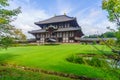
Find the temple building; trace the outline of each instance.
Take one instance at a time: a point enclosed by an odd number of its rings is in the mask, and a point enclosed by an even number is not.
[[[81,28],[77,22],[76,18],[74,17],[70,17],[66,15],[57,15],[59,16],[55,16],[45,20],[37,22],[34,23],[40,27],[40,28],[41,29],[37,30],[30,31],[28,32],[35,36],[37,42],[44,43],[50,40],[57,41],[55,42],[68,43],[79,42],[81,36],[83,36],[83,32],[82,32]]]

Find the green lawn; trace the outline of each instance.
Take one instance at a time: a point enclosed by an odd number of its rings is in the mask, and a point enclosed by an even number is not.
[[[81,64],[77,64],[71,63],[67,61],[66,60],[67,57],[72,54],[84,54],[89,53],[103,54],[99,52],[92,46],[90,45],[71,44],[61,44],[63,45],[46,46],[34,46],[20,47],[16,47],[8,48],[8,50],[1,50],[0,53],[0,62],[1,62],[20,65],[43,69],[46,70],[61,72],[73,74],[87,76],[87,77],[102,78],[109,79],[111,80],[111,78],[115,80],[119,80],[117,76],[112,73],[111,71],[107,70],[103,70],[103,69],[90,66]],[[110,53],[110,49],[105,46],[95,45],[97,47],[105,51],[109,54]]]

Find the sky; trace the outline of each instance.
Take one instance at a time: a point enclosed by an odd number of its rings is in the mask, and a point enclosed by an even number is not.
[[[10,23],[23,31],[23,32],[27,37],[28,38],[34,38],[30,33],[29,35],[28,31],[40,29],[41,28],[33,23],[36,22],[47,19],[56,15],[64,15],[62,14],[67,13],[65,14],[72,17],[76,17],[77,19],[78,24],[81,26],[82,30],[85,35],[100,34],[105,32],[108,31],[106,27],[108,27],[115,28],[115,24],[108,21],[107,16],[107,12],[102,10],[101,8],[102,2],[102,0],[13,0],[9,2],[10,4],[9,9],[14,9],[18,7],[21,7],[22,14],[21,12],[17,17],[17,18],[14,22]]]

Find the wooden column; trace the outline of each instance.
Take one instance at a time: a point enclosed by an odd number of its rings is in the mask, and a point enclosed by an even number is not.
[[[69,37],[70,37],[69,30],[68,32],[68,44],[70,42]]]

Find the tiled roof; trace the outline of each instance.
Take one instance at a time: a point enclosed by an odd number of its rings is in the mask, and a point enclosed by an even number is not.
[[[37,22],[34,23],[38,25],[40,24],[44,24],[53,23],[61,22],[70,21],[75,19],[75,17],[70,17],[66,15],[58,15],[60,16],[55,16],[51,18],[41,21]]]
[[[68,31],[72,31],[81,30],[81,28],[62,28],[57,30],[54,32],[59,32]],[[40,29],[38,30],[29,31],[29,33],[42,33],[47,31],[45,30],[41,29],[43,30]]]

